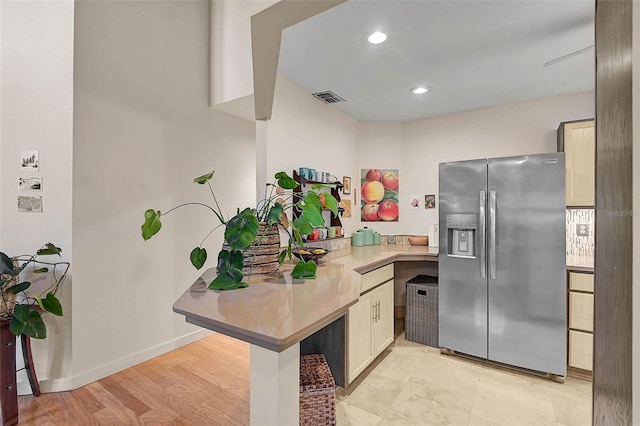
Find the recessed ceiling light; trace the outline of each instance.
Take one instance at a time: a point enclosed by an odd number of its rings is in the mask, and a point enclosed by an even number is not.
[[[421,86],[417,87],[412,88],[410,92],[417,95],[423,94],[428,92],[430,89],[429,87]]]
[[[377,31],[369,35],[368,39],[369,43],[374,44],[379,44],[383,42],[387,39],[387,35],[386,34],[382,32]]]

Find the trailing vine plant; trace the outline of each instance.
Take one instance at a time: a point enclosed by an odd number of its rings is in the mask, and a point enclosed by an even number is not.
[[[303,245],[302,234],[312,234],[314,227],[324,226],[323,207],[338,215],[338,202],[328,191],[319,192],[323,188],[331,188],[331,185],[315,184],[307,191],[293,191],[299,184],[283,171],[274,174],[274,182],[266,184],[264,197],[255,208],[248,207],[238,211],[233,217],[226,219],[217,201],[211,182],[214,171],[194,179],[194,183],[208,186],[213,199],[213,205],[195,202],[184,203],[174,207],[163,213],[159,210],[149,209],[145,211],[145,221],[141,227],[143,240],[148,240],[160,231],[162,227],[161,218],[180,208],[188,206],[201,206],[210,210],[215,217],[215,222],[197,247],[190,252],[190,261],[196,269],[201,269],[207,259],[207,252],[203,245],[207,238],[220,227],[224,227],[224,237],[229,249],[222,248],[218,253],[217,276],[207,287],[213,290],[229,290],[248,286],[243,271],[244,254],[254,243],[258,244],[271,227],[278,227],[288,234],[288,245],[280,252],[279,259],[281,265],[286,258],[292,259],[292,244]],[[305,261],[300,260],[295,266],[291,274],[293,278],[312,279],[316,277],[317,265],[313,260]],[[292,221],[288,220],[287,212],[295,209],[298,213]],[[259,234],[260,223],[266,223],[265,233]]]

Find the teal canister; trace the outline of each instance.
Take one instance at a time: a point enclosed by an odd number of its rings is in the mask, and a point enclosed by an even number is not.
[[[351,242],[353,247],[354,246],[359,247],[364,245],[364,234],[362,231],[358,230],[352,234],[352,238]]]
[[[381,243],[381,235],[376,231],[374,231],[373,236],[373,244],[376,245],[380,245]]]
[[[374,243],[373,237],[374,233],[372,229],[365,227],[361,229],[358,231],[363,232],[364,236],[364,245],[373,245]]]

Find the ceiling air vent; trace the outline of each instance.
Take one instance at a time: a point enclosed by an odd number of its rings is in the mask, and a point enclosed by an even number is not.
[[[318,99],[319,99],[324,102],[329,104],[334,103],[346,101],[344,99],[334,93],[330,91],[326,91],[322,92],[319,92],[311,94]]]

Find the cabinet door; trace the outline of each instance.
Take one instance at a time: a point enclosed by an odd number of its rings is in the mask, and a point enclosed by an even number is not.
[[[375,289],[373,298],[375,307],[374,312],[375,318],[373,326],[374,352],[374,357],[378,355],[392,343],[394,339],[394,322],[393,311],[394,307],[393,286],[393,279]]]
[[[362,295],[357,303],[349,308],[347,320],[348,333],[347,338],[347,381],[350,383],[366,368],[373,359],[373,346],[372,342],[373,332],[372,328],[374,311],[373,307],[372,292]]]
[[[591,371],[593,362],[593,334],[571,330],[569,332],[569,366]]]
[[[569,292],[569,328],[592,332],[593,328],[594,294],[590,294],[574,292]]]
[[[588,121],[564,123],[564,148],[566,155],[566,202],[567,206],[594,206],[595,176],[595,133],[594,120]]]

